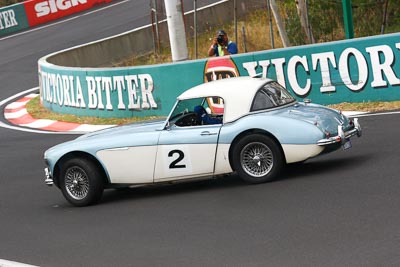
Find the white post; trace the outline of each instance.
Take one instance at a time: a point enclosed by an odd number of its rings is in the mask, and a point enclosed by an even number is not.
[[[194,51],[195,59],[199,58],[198,57],[198,46],[197,39],[197,0],[195,0],[193,1],[194,7],[194,24],[194,41],[195,53]]]
[[[316,42],[312,33],[311,26],[309,23],[308,16],[308,5],[307,0],[296,0],[297,13],[298,13],[300,19],[300,23],[303,29],[306,34],[309,44],[312,44]]]
[[[270,4],[271,10],[275,18],[276,24],[278,28],[282,41],[284,47],[289,47],[290,45],[289,39],[288,39],[284,25],[282,21],[282,19],[278,10],[277,3],[276,5],[276,0],[270,0]]]
[[[164,0],[166,12],[168,28],[170,43],[171,47],[172,59],[174,62],[188,59],[188,50],[186,40],[185,30],[182,11],[181,0]]]

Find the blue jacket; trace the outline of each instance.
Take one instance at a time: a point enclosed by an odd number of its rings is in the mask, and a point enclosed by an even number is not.
[[[238,49],[236,43],[235,43],[231,41],[229,41],[228,44],[227,49],[230,54],[236,54],[238,53]],[[218,45],[214,45],[214,52],[215,56],[220,56],[218,46],[220,45],[216,44]]]
[[[205,107],[200,106],[196,106],[194,109],[194,111],[197,115],[199,119],[200,120],[201,120],[204,125],[213,124],[220,124],[222,123],[222,119],[220,118],[213,118],[208,115],[204,108]]]

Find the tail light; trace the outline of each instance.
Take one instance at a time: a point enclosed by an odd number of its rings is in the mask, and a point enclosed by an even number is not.
[[[325,131],[325,134],[326,138],[330,138],[331,137],[331,133],[329,131]]]

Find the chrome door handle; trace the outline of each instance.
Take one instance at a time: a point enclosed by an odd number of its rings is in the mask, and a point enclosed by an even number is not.
[[[217,135],[217,133],[211,133],[208,131],[203,131],[203,133],[202,131],[200,135],[203,136]]]
[[[129,150],[129,147],[119,147],[115,148],[105,149],[105,151],[116,151]]]

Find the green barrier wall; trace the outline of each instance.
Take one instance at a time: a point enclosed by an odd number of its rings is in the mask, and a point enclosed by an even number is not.
[[[18,3],[20,4],[11,5],[6,7],[0,8],[0,36],[6,35],[24,29],[29,28],[29,26],[23,3]]]
[[[328,104],[343,102],[355,102],[400,100],[400,33],[328,43],[234,55],[230,57],[213,58],[160,65],[99,69],[91,68],[75,68],[56,66],[47,62],[46,57],[39,60],[39,73],[41,100],[45,107],[56,112],[88,116],[117,117],[167,115],[178,95],[190,87],[213,80],[235,76],[253,76],[257,74],[271,78],[286,86],[298,99],[309,98],[315,103]]]

